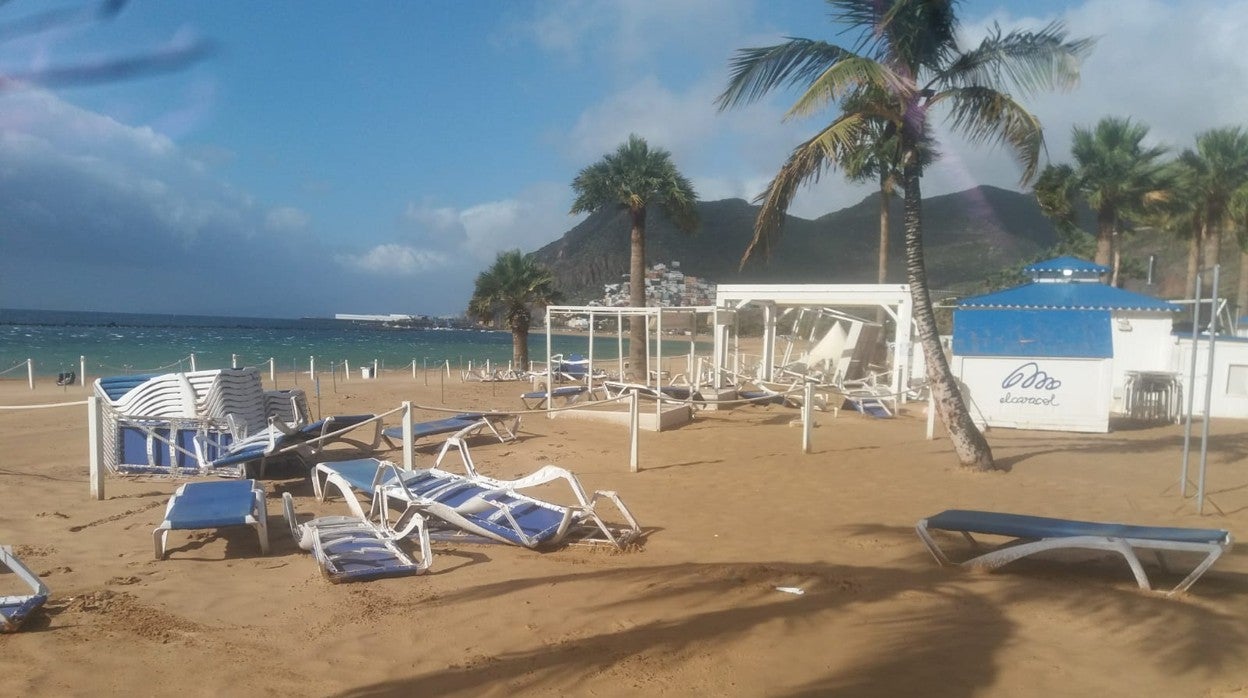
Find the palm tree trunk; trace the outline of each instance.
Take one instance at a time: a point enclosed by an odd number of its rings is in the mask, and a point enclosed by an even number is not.
[[[971,418],[958,385],[943,351],[927,284],[921,225],[921,199],[919,171],[912,148],[903,170],[905,258],[913,305],[913,316],[926,360],[928,377],[938,414],[948,430],[956,453],[962,465],[980,470],[992,470],[995,466],[991,450],[988,443]]]
[[[1103,206],[1097,213],[1097,233],[1095,263],[1102,266],[1109,267],[1112,262],[1114,222],[1113,210]]]
[[[886,284],[888,266],[890,214],[889,208],[891,198],[890,193],[891,187],[887,179],[882,176],[880,186],[879,233],[879,245],[877,275],[877,284]],[[887,318],[883,307],[876,310],[876,322],[883,324]]]
[[[1206,216],[1202,238],[1204,242],[1202,271],[1211,271],[1218,261],[1218,253],[1221,240],[1219,227],[1211,224]],[[1206,274],[1203,284],[1202,295],[1210,298],[1212,290],[1212,274]]]
[[[528,343],[529,326],[526,322],[522,325],[518,322],[511,327],[511,331],[513,339],[513,356],[514,366],[519,370],[524,370],[529,366]]]
[[[646,208],[642,206],[630,209],[631,225],[630,290],[630,305],[634,307],[646,307],[645,280],[645,240]],[[646,382],[648,377],[647,372],[646,353],[647,337],[645,318],[635,316],[630,319],[629,365],[635,381]]]
[[[1240,255],[1240,265],[1239,276],[1236,300],[1236,317],[1242,317],[1248,314],[1248,251],[1241,250]]]
[[[1186,297],[1194,299],[1196,296],[1196,291],[1195,284],[1200,265],[1201,233],[1199,227],[1194,227],[1191,233],[1191,238],[1189,244],[1185,291]]]

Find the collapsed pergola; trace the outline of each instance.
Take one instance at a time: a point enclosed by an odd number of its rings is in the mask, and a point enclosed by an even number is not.
[[[770,380],[774,369],[777,321],[782,311],[789,308],[881,308],[895,323],[892,345],[892,386],[899,391],[906,386],[910,376],[910,356],[912,340],[912,304],[909,286],[904,284],[722,284],[717,287],[716,306],[722,311],[716,315],[714,337],[715,387],[721,387],[722,376],[728,367],[729,341],[735,320],[735,311],[754,306],[762,308],[764,329],[760,378]]]

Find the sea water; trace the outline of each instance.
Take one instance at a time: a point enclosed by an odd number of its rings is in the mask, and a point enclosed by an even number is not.
[[[278,371],[308,371],[314,356],[317,371],[341,370],[345,363],[353,372],[376,361],[381,370],[445,366],[448,361],[454,371],[486,363],[505,368],[512,357],[512,335],[508,331],[392,328],[376,323],[354,323],[329,319],[281,319],[0,309],[0,379],[25,377],[27,359],[33,360],[36,374],[49,375],[80,370],[80,357],[84,357],[88,376],[191,370],[191,354],[198,370],[229,367],[236,356],[238,365],[267,368],[271,358]],[[552,337],[552,353],[589,355],[588,337],[557,335]],[[617,357],[620,347],[615,334],[595,337],[595,361]],[[545,332],[540,328],[529,336],[530,360],[546,360]],[[664,341],[664,356],[688,354],[687,341]]]

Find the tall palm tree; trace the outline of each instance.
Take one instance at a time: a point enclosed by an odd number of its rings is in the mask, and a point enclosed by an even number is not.
[[[1221,233],[1226,221],[1230,200],[1234,192],[1248,181],[1248,133],[1239,127],[1224,127],[1203,132],[1196,137],[1196,150],[1185,150],[1179,159],[1190,168],[1200,210],[1204,248],[1203,268],[1209,269],[1218,264],[1222,239]]]
[[[1096,211],[1097,227],[1095,262],[1113,269],[1111,284],[1117,285],[1120,257],[1120,224],[1124,219],[1137,220],[1143,215],[1146,204],[1164,196],[1161,178],[1164,166],[1160,159],[1166,152],[1166,147],[1143,145],[1150,128],[1126,118],[1105,117],[1093,128],[1074,126],[1071,152],[1076,164],[1072,167],[1067,165],[1051,165],[1042,172],[1035,189],[1043,212],[1069,226],[1075,213],[1074,200],[1083,200]]]
[[[528,338],[533,309],[557,302],[559,295],[553,273],[519,250],[500,252],[493,265],[477,276],[473,293],[468,306],[468,314],[483,322],[492,323],[501,318],[512,333],[514,366],[521,371],[529,365]]]
[[[576,198],[569,213],[590,213],[610,207],[628,210],[631,225],[630,246],[630,306],[645,307],[645,239],[647,207],[655,204],[682,232],[693,233],[698,229],[699,220],[696,204],[697,197],[690,181],[678,171],[668,151],[660,148],[651,149],[643,138],[634,134],[613,153],[607,154],[599,161],[581,170],[572,183]],[[635,317],[630,323],[630,366],[637,378],[644,379],[646,375],[646,323]]]
[[[1232,193],[1228,208],[1229,218],[1233,223],[1238,245],[1240,252],[1240,261],[1235,313],[1237,318],[1248,314],[1248,184],[1243,184]]]
[[[902,176],[907,277],[911,288],[915,322],[926,358],[936,405],[962,465],[983,469],[994,468],[991,449],[974,424],[942,348],[928,288],[923,251],[920,180],[922,173],[921,150],[931,146],[929,112],[940,107],[947,109],[950,125],[973,141],[1005,144],[1022,164],[1025,183],[1036,174],[1043,138],[1038,120],[1014,100],[1010,87],[1021,94],[1048,88],[1067,88],[1077,83],[1079,60],[1092,46],[1091,40],[1068,41],[1060,23],[1039,30],[1004,33],[996,26],[977,47],[963,50],[956,40],[958,24],[953,0],[828,0],[834,21],[843,24],[852,38],[851,49],[822,41],[794,38],[774,46],[739,50],[732,62],[730,83],[717,101],[722,109],[754,101],[776,88],[794,85],[805,89],[788,113],[788,117],[806,116],[845,98],[868,85],[888,95],[889,99],[842,110],[830,124],[795,149],[760,198],[762,205],[748,253],[769,250],[797,187],[816,178],[843,149],[857,140],[872,118],[888,122],[898,137]]]

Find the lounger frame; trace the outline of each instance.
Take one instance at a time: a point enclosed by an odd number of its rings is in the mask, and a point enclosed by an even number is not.
[[[50,591],[40,578],[17,558],[7,546],[0,546],[0,565],[11,571],[31,589],[31,594],[0,596],[0,605],[7,610],[0,614],[0,633],[9,633],[16,632],[28,617],[45,603],[50,595]]]
[[[332,583],[363,581],[381,578],[422,574],[430,569],[433,560],[429,536],[424,517],[416,512],[397,522],[393,528],[382,527],[358,516],[336,516],[320,517],[299,524],[294,508],[292,495],[287,491],[283,496],[283,511],[292,535],[299,547],[312,553],[325,577]],[[378,553],[390,558],[395,564],[370,570],[350,569],[361,564],[359,557],[373,555]],[[396,545],[398,540],[411,537],[416,539],[420,553],[419,560],[415,560]]]
[[[990,571],[1022,558],[1046,551],[1062,549],[1081,549],[1107,551],[1121,555],[1127,563],[1140,589],[1153,592],[1152,585],[1137,554],[1137,550],[1152,550],[1163,570],[1169,568],[1163,556],[1165,552],[1201,553],[1205,556],[1188,575],[1173,588],[1163,592],[1168,596],[1181,593],[1190,588],[1232,545],[1231,533],[1223,531],[1224,537],[1221,541],[1208,543],[1097,535],[1077,535],[1030,538],[989,531],[977,532],[1012,537],[1010,541],[998,546],[984,546],[968,531],[934,525],[930,528],[959,534],[975,549],[984,551],[967,560],[954,563],[939,545],[929,531],[929,519],[923,519],[916,524],[916,533],[939,564],[946,566],[957,566]],[[1070,521],[1071,524],[1102,525],[1089,522]]]

